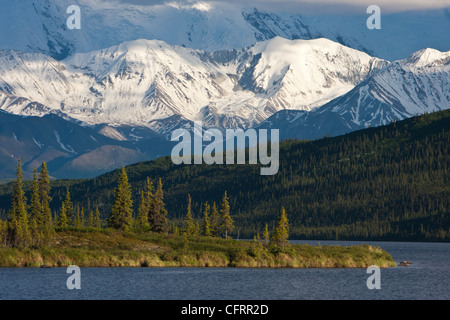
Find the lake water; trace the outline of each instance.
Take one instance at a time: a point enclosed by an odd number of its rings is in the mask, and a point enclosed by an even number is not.
[[[0,268],[0,299],[37,299],[41,300],[92,299],[104,299],[113,300],[118,299],[187,300],[300,300],[347,299],[351,300],[396,299],[446,299],[450,299],[450,243],[363,242],[319,241],[323,245],[351,245],[365,243],[379,246],[391,254],[396,262],[407,260],[414,263],[408,267],[381,269],[381,289],[368,290],[366,283],[369,276],[364,269],[263,269],[231,268],[81,268],[81,290],[68,290],[66,286],[67,278],[71,275],[66,273],[66,268]],[[318,244],[318,241],[292,241],[296,243]]]

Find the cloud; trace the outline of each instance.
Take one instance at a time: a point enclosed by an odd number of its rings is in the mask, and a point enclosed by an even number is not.
[[[167,2],[169,1],[163,0],[119,0],[119,2],[122,2],[137,5],[157,5],[162,4]]]
[[[349,12],[350,13],[360,13],[365,14],[365,9],[370,5],[378,5],[384,13],[419,10],[425,10],[446,8],[450,8],[450,0],[357,0],[359,1],[351,0],[204,0],[200,1],[194,0],[116,0],[123,3],[127,3],[137,5],[160,5],[166,3],[192,4],[196,2],[216,2],[235,3],[247,7],[257,7],[274,9],[278,11],[283,10],[294,10],[300,12],[312,13],[317,14],[324,13],[328,14]]]

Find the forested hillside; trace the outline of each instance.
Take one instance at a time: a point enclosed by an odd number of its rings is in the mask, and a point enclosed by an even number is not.
[[[450,197],[449,173],[450,111],[443,111],[412,118],[381,127],[371,128],[332,138],[325,138],[313,141],[283,141],[280,146],[280,170],[275,176],[260,176],[258,165],[173,165],[170,156],[126,167],[134,199],[134,215],[138,212],[140,194],[149,176],[155,186],[160,177],[163,183],[164,198],[170,221],[181,226],[186,212],[188,192],[192,198],[192,217],[201,221],[204,202],[219,204],[224,192],[228,193],[232,219],[236,222],[232,237],[251,238],[257,233],[262,233],[267,222],[270,229],[283,205],[290,223],[290,239],[318,239],[439,240],[450,241],[449,201]],[[53,180],[51,189],[53,216],[57,215],[68,186],[76,209],[84,207],[84,212],[89,212],[98,206],[103,219],[108,219],[120,170],[109,173],[90,180]],[[4,219],[9,206],[12,184],[0,186],[0,205]],[[29,199],[29,183],[24,184]]]

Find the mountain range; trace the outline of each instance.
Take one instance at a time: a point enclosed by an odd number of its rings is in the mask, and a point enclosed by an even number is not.
[[[382,21],[380,30],[369,30],[366,26],[366,21],[370,15],[366,13],[367,6],[360,5],[360,10],[353,13],[315,14],[305,12],[301,4],[290,9],[266,7],[262,0],[257,8],[247,1],[233,1],[228,3],[224,1],[147,1],[148,5],[139,5],[132,1],[82,0],[24,0],[18,1],[0,0],[0,49],[10,49],[26,52],[37,52],[44,53],[56,59],[61,60],[76,53],[96,51],[118,45],[124,42],[139,39],[158,39],[170,44],[212,52],[220,50],[241,49],[262,41],[278,36],[288,39],[306,39],[327,38],[331,40],[367,53],[372,56],[392,61],[405,58],[413,52],[429,47],[442,51],[450,51],[450,8],[424,11],[406,11],[395,13],[388,13],[382,8]],[[70,17],[66,9],[73,4],[79,6],[81,14],[81,30],[71,30],[66,27],[66,20]]]
[[[280,128],[282,138],[314,139],[329,135],[334,136],[360,129],[387,124],[392,121],[409,118],[415,115],[450,109],[450,52],[442,53],[433,49],[426,49],[416,52],[406,59],[393,62],[374,75],[368,78],[343,95],[310,112],[294,110],[285,110],[276,113],[259,125],[260,128]]]
[[[194,2],[182,5],[174,3],[154,6],[113,4],[99,0],[67,1],[27,0],[19,3],[2,2],[3,11],[0,15],[0,106],[0,163],[2,167],[0,178],[12,178],[17,158],[21,155],[27,176],[39,162],[46,161],[57,178],[91,177],[120,166],[169,154],[173,144],[169,140],[171,132],[178,128],[189,128],[194,121],[201,121],[206,128],[229,129],[268,128],[279,129],[281,138],[315,139],[328,135],[334,136],[373,126],[377,126],[416,115],[450,108],[450,50],[450,37],[444,28],[436,29],[431,26],[450,24],[450,11],[446,9],[420,13],[402,13],[383,16],[383,23],[390,28],[390,37],[384,37],[386,30],[369,31],[365,26],[365,16],[310,17],[294,13],[273,13],[232,4]],[[68,15],[64,10],[71,4],[78,4],[82,11],[82,29],[70,31],[65,24]],[[420,34],[406,29],[403,22],[414,18],[416,28],[421,28]]]
[[[224,128],[247,128],[258,124],[277,111],[288,109],[310,110],[340,96],[385,66],[388,62],[344,46],[327,39],[303,40],[288,40],[277,37],[241,50],[216,51],[212,53],[169,45],[159,40],[137,40],[106,49],[84,54],[76,54],[60,62],[40,53],[25,53],[9,50],[0,51],[0,108],[14,114],[41,116],[50,113],[64,114],[88,124],[108,123],[115,125],[145,125],[161,134],[169,131],[161,122],[176,115],[182,116],[179,120],[202,121],[208,126],[218,126]]]

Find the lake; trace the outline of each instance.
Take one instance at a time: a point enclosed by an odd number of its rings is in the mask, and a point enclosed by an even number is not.
[[[66,273],[66,268],[0,268],[0,299],[53,300],[79,299],[132,300],[256,300],[328,300],[343,299],[347,300],[400,299],[406,300],[419,299],[450,299],[450,243],[367,242],[347,241],[291,241],[295,243],[305,243],[327,245],[354,245],[365,243],[379,246],[391,254],[397,263],[403,260],[414,262],[410,266],[381,269],[381,289],[367,289],[366,281],[371,274],[367,274],[365,269],[285,269],[223,268],[81,268],[81,290],[67,290],[66,282],[70,274]]]

